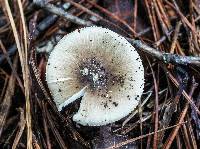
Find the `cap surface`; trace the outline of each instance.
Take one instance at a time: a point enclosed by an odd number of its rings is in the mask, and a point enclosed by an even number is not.
[[[119,120],[128,115],[137,106],[143,91],[144,83],[144,69],[139,55],[132,45],[124,38],[116,33],[108,29],[100,27],[88,27],[79,29],[63,37],[51,53],[49,57],[46,69],[46,81],[59,111],[65,106],[82,96],[80,107],[77,113],[73,116],[73,120],[83,125],[96,126],[105,125]]]

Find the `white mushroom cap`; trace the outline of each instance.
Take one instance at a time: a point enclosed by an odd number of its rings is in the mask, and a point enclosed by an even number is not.
[[[119,120],[128,115],[137,106],[143,91],[144,83],[144,69],[139,55],[135,49],[126,39],[114,32],[108,29],[100,27],[88,27],[79,29],[63,37],[50,54],[46,70],[46,81],[59,111],[65,106],[79,98],[82,97],[79,110],[73,117],[73,120],[83,125],[96,126],[105,125]]]

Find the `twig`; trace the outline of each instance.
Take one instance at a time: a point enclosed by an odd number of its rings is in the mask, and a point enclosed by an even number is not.
[[[16,79],[14,75],[14,73],[12,73],[9,79],[9,80],[6,92],[4,96],[4,98],[0,106],[0,139],[4,128],[4,127],[7,116],[8,115],[12,100],[13,94],[14,96],[14,91],[15,87]],[[17,63],[18,61],[17,56],[14,61],[13,67],[15,68],[17,67]]]
[[[180,125],[184,120],[184,118],[187,113],[187,111],[189,107],[189,103],[188,101],[185,105],[185,106],[179,118],[179,120],[177,124],[178,124],[171,133],[171,134],[168,138],[163,147],[165,148],[163,149],[169,149],[173,141],[179,130],[179,128],[182,126]],[[193,94],[195,89],[197,88],[198,84],[194,81],[193,80],[193,84],[190,91],[189,97],[191,98]]]
[[[53,14],[54,15],[50,15],[45,18],[43,18],[45,19],[41,21],[36,28],[35,32],[35,36],[38,37],[39,36],[41,32],[45,31],[48,27],[55,23],[55,22],[58,18],[58,16]]]
[[[199,36],[198,33],[194,27],[183,14],[180,10],[179,6],[178,5],[175,0],[172,0],[172,1],[174,5],[175,6],[171,8],[175,9],[178,14],[182,20],[183,22],[184,23],[190,28],[194,35]]]
[[[137,27],[136,24],[137,26],[137,21],[138,7],[138,0],[135,0],[134,3],[134,8],[133,21],[133,28],[136,32]]]
[[[13,44],[12,46],[8,48],[8,53],[7,51],[8,56],[10,56],[14,55],[17,49],[16,44]],[[4,54],[0,54],[0,65],[6,58],[6,56]]]
[[[138,140],[142,138],[144,138],[148,136],[150,136],[156,133],[162,132],[162,131],[170,129],[176,127],[180,125],[180,126],[188,122],[183,122],[183,123],[175,125],[165,128],[161,129],[156,132],[152,132],[144,135],[133,138],[123,142],[117,144],[108,148],[105,149],[114,149],[119,148],[126,145]]]
[[[191,64],[195,65],[200,66],[200,57],[186,56],[181,56],[177,54],[175,54],[160,52],[160,51],[148,46],[145,44],[144,44],[139,40],[135,40],[128,38],[129,42],[134,45],[137,51],[137,48],[143,51],[143,52],[147,53],[156,58],[159,60],[160,60],[166,63],[170,63],[177,64],[186,65]]]
[[[28,64],[28,50],[29,42],[27,36],[28,38],[27,31],[27,26],[25,21],[25,17],[23,8],[22,3],[20,0],[17,0],[17,3],[19,8],[20,16],[22,24],[22,29],[21,37],[23,34],[23,41],[21,41],[20,47],[22,50],[22,57],[20,57],[21,64],[22,68],[23,77],[25,92],[25,98],[26,100],[25,105],[26,109],[25,116],[26,122],[27,134],[26,138],[27,138],[26,146],[27,144],[27,149],[32,149],[32,121],[31,112],[30,107],[31,109],[30,100],[30,80],[29,78],[30,74]],[[20,34],[17,32],[16,30],[16,34]],[[13,27],[13,31],[14,33],[14,29]],[[16,41],[17,43],[17,40]],[[19,49],[18,50],[19,52]]]
[[[42,32],[44,31],[56,22],[59,16],[55,14],[52,14],[48,16],[41,21],[36,27],[35,31],[34,36],[37,38],[41,33]],[[68,10],[69,9],[71,5],[69,3],[65,3],[60,5],[62,7],[60,8],[64,10],[63,11],[66,10]],[[64,7],[64,9],[62,8]],[[64,6],[65,5],[65,8]]]
[[[197,111],[193,108],[195,107],[190,106],[192,110],[191,115],[192,120],[193,118],[195,125],[196,123],[196,132],[198,140],[200,139],[200,132],[199,134],[200,128],[200,119],[199,119]],[[199,97],[198,96],[198,98],[199,98]],[[198,99],[197,98],[197,100],[198,100]],[[198,104],[198,103],[197,102],[197,104]],[[197,106],[198,108],[198,105]]]
[[[173,38],[170,50],[170,53],[174,54],[172,53],[174,53],[174,49],[175,49],[178,37],[178,36],[180,29],[182,23],[181,22],[180,20],[176,25]]]
[[[153,140],[153,148],[156,149],[158,144],[158,133],[157,135],[158,127],[158,122],[159,124],[158,115],[158,107],[159,109],[158,100],[159,100],[158,97],[159,99],[158,94],[158,87],[156,79],[155,74],[149,60],[148,61],[148,57],[147,60],[150,67],[152,74],[154,83],[155,97],[155,105],[154,110],[155,108],[154,123],[155,123],[154,126],[154,130],[155,132]]]
[[[16,68],[13,68],[12,62],[10,58],[11,57],[9,57],[4,45],[3,44],[1,40],[0,41],[0,47],[2,50],[4,55],[7,60],[7,61],[10,66],[12,70],[12,72],[16,78],[18,82],[18,83],[21,88],[24,94],[24,89],[23,84],[20,78],[15,69]]]
[[[137,36],[135,37],[139,37],[142,36],[151,31],[151,27],[148,27],[142,30],[138,33],[137,32]]]
[[[193,126],[193,124],[189,116],[187,114],[187,120],[189,120],[188,124],[186,125],[188,130],[190,141],[192,145],[192,147],[193,149],[197,149],[198,148],[198,144],[197,146],[198,142],[197,141],[199,140],[197,136],[197,139],[195,137],[195,131],[193,130],[195,130]]]
[[[32,138],[33,136],[33,145],[34,149],[40,149],[41,144],[40,146],[38,143],[38,141],[35,135],[33,134]]]
[[[151,25],[152,30],[153,32],[154,40],[156,40],[155,28],[154,27],[153,22],[153,18],[152,14],[150,10],[149,1],[145,0],[144,1],[145,5],[148,13],[149,14],[149,18]]]
[[[137,111],[133,111],[125,120],[122,124],[122,128],[137,114],[138,111],[139,113],[139,110],[135,110]],[[149,93],[145,100],[141,103],[140,108],[144,106],[151,96],[152,95],[152,91],[149,91]],[[131,125],[131,128],[126,128],[128,129],[123,130],[122,134],[126,134],[127,133],[131,130],[132,130],[133,127]],[[150,114],[146,117],[150,118],[151,116],[151,114]],[[142,119],[146,119],[148,118],[144,118]],[[136,122],[136,123],[140,123],[138,122],[140,121]],[[141,121],[144,122],[144,120]]]
[[[198,114],[199,116],[200,114],[200,112],[198,108],[195,104],[194,102],[186,92],[187,91],[183,90],[182,94],[185,98],[191,105],[196,111]],[[165,71],[170,79],[178,89],[179,85],[180,87],[180,85],[176,79],[175,77],[174,79],[174,77],[170,72],[165,70]]]
[[[50,149],[51,149],[51,144],[50,140],[48,127],[47,122],[47,118],[45,112],[45,110],[42,110],[43,120],[44,129],[46,138],[47,148]],[[42,102],[42,106],[45,107],[45,105],[43,101]]]
[[[40,7],[43,8],[48,11],[54,14],[56,14],[60,16],[65,18],[65,19],[69,20],[74,23],[80,25],[87,26],[91,26],[92,24],[92,22],[88,21],[86,21],[75,16],[67,12],[60,8],[59,8],[52,4],[43,2],[43,1],[38,0],[34,0],[34,4],[35,4]]]
[[[118,17],[120,16],[115,15],[106,9],[93,2],[89,0],[85,0],[90,4],[94,6],[94,7],[98,9],[102,12],[106,14],[108,16],[116,20],[117,21],[118,21],[128,28],[133,34],[134,37],[138,35],[137,34],[134,29],[130,26],[129,25],[126,21],[120,18]]]
[[[50,128],[53,133],[55,138],[59,144],[61,148],[66,149],[67,149],[65,142],[62,138],[57,129],[53,122],[50,114],[48,110],[47,109],[46,105],[43,106],[45,107],[43,107],[48,121]]]
[[[168,29],[169,30],[165,23],[164,22],[162,18],[162,15],[159,8],[158,9],[158,5],[155,0],[153,0],[154,5],[156,14],[157,14],[157,17],[163,31],[165,35],[169,38],[169,37],[168,31],[169,33]]]
[[[45,18],[37,25],[35,30],[34,33],[34,37],[32,38],[37,39],[35,38],[39,37],[39,35],[53,24],[58,19],[58,15],[54,14],[50,15]],[[9,57],[14,55],[17,49],[16,44],[13,44],[12,46],[8,48],[8,52],[7,52],[9,56]],[[4,61],[6,57],[5,56],[4,54],[0,54],[0,64]],[[64,9],[67,10],[70,6],[71,5],[66,5],[68,6]],[[58,12],[59,10],[57,9],[61,9],[63,8],[56,8]],[[61,10],[63,11],[65,10]]]
[[[96,17],[102,21],[107,23],[111,25],[120,31],[121,31],[126,34],[130,36],[131,37],[133,36],[131,35],[125,30],[120,27],[114,23],[108,20],[109,19],[104,19],[103,17],[87,8],[83,6],[78,3],[74,2],[71,0],[64,0],[68,2],[69,2],[76,7],[84,12],[85,12],[90,15]],[[125,26],[132,32],[134,36],[136,35],[135,31],[126,23],[127,22],[121,19],[117,16],[114,15],[110,12],[104,8],[100,6],[93,2],[89,1],[86,1],[90,4],[104,13],[115,20],[120,22]],[[93,25],[95,24],[90,24]]]
[[[12,149],[13,149],[17,148],[18,142],[19,144],[20,139],[22,136],[25,126],[26,123],[24,114],[24,110],[21,108],[18,109],[18,110],[20,114],[20,121],[18,125],[19,129],[16,134],[12,147]]]
[[[183,78],[180,79],[180,83],[179,88],[176,94],[176,95],[173,100],[172,103],[171,103],[168,105],[166,105],[166,108],[162,119],[160,123],[160,127],[162,128],[164,127],[168,127],[169,123],[170,124],[172,116],[174,113],[175,112],[177,111],[177,105],[179,102],[181,96],[183,92],[186,88],[188,84],[188,78],[189,80],[188,76],[187,72],[182,74],[184,75]],[[160,137],[160,142],[161,142],[164,136],[165,131],[164,130],[161,134],[160,132],[159,139]],[[176,69],[179,71],[181,71],[178,68]],[[179,72],[177,73],[181,73],[183,72]]]
[[[162,44],[160,43],[163,43],[167,38],[166,34],[165,36],[164,34],[159,40],[154,43],[154,46],[157,47],[160,45]],[[170,29],[167,35],[170,36],[173,32],[175,30],[171,29],[171,31]]]

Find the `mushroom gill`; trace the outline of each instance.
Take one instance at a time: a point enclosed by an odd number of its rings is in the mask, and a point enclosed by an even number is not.
[[[83,125],[96,126],[105,125],[116,121],[126,116],[137,106],[143,91],[144,83],[144,69],[140,57],[134,48],[126,39],[114,32],[108,29],[100,27],[85,27],[87,28],[78,29],[62,38],[51,53],[49,57],[46,69],[46,81],[59,111],[70,103],[81,97],[82,97],[80,106],[78,112],[73,116],[73,120]]]

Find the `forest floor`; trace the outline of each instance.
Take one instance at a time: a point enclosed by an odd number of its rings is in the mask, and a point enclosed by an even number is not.
[[[103,149],[126,148],[130,149],[135,148],[158,148],[197,149],[200,144],[200,56],[200,0],[145,0],[141,1],[137,0],[61,0],[1,0],[0,3],[0,148],[4,148],[53,149],[57,148],[80,149]],[[56,108],[47,86],[45,79],[45,71],[48,58],[48,54],[62,37],[78,28],[95,25],[104,27],[114,31],[123,36],[136,48],[142,59],[145,70],[145,87],[140,103],[137,107],[131,114],[119,121],[105,126],[94,127],[82,126],[73,122],[71,118],[78,105],[78,103],[60,112]]]

